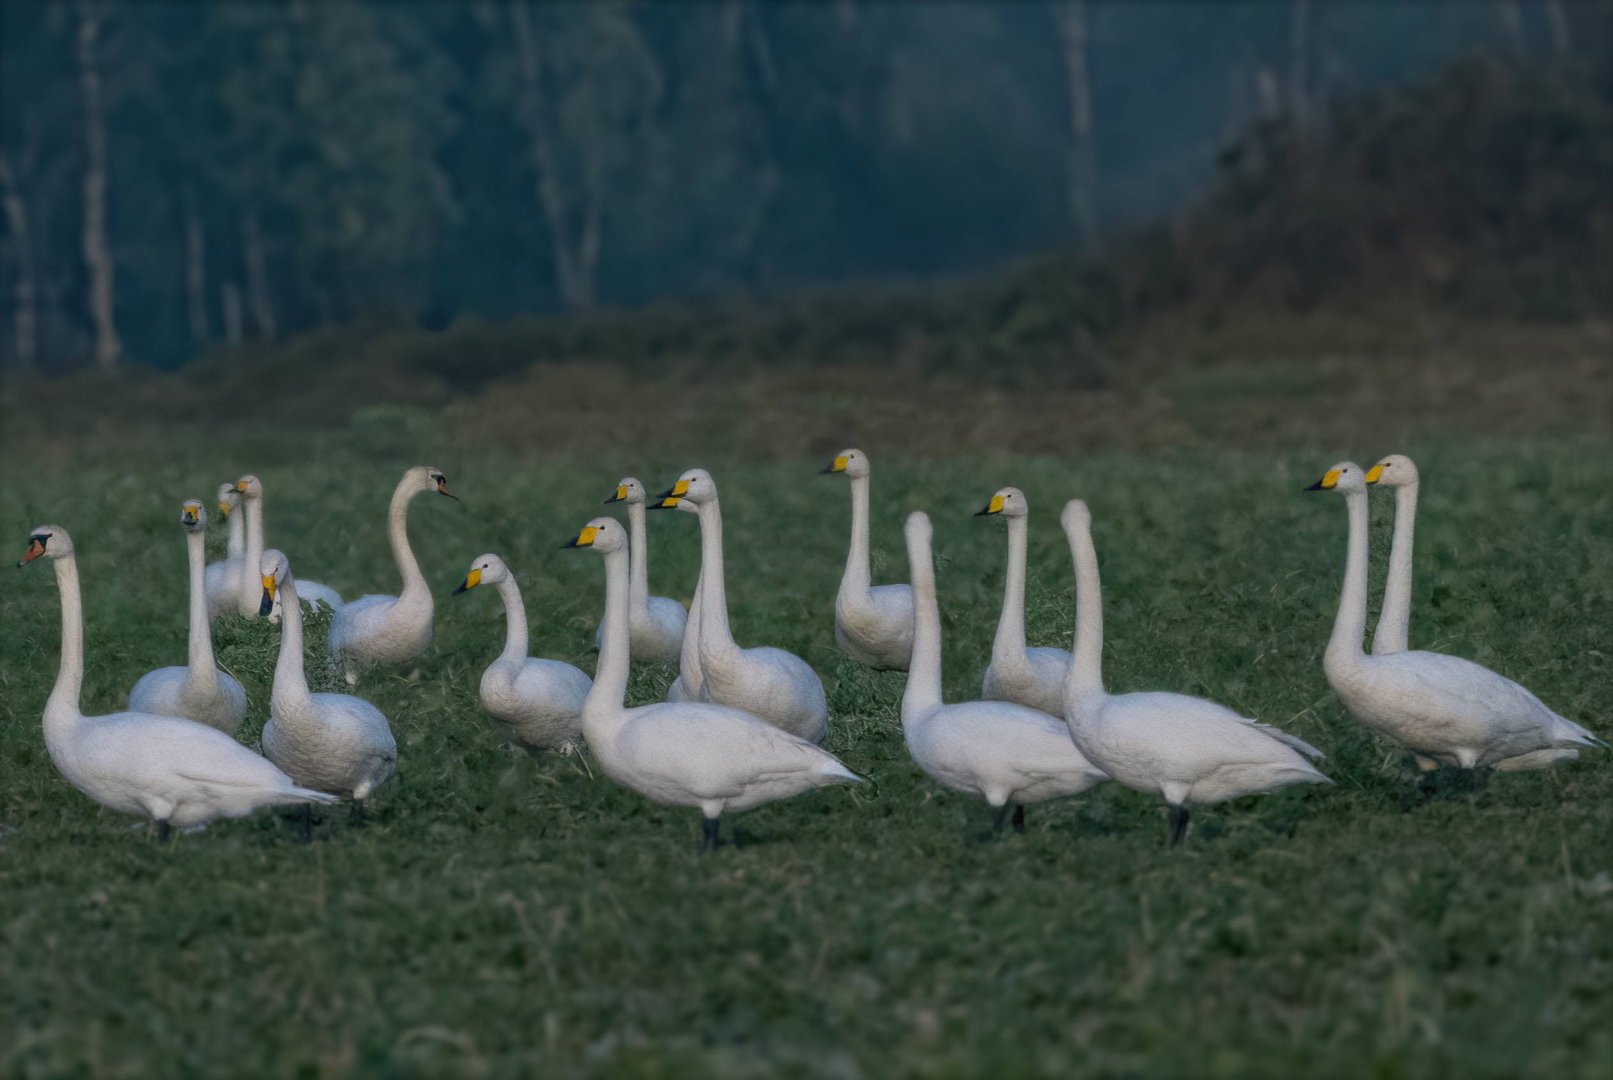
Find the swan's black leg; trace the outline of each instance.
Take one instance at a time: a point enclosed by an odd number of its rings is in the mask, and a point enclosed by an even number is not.
[[[1186,833],[1191,813],[1185,805],[1171,805],[1169,813],[1169,846],[1174,847],[1180,844]]]
[[[350,815],[350,823],[356,827],[361,827],[365,824],[366,820],[364,801],[360,799],[353,799]]]
[[[719,818],[703,818],[702,827],[702,835],[701,852],[715,852],[720,845],[719,832]]]
[[[1025,830],[1025,819],[1026,815],[1024,806],[1021,804],[1015,804],[1011,820],[1013,831],[1017,834],[1023,834]]]
[[[1011,804],[1005,803],[994,812],[993,823],[992,830],[994,834],[1000,834],[1003,830],[1004,825],[1008,818],[1010,811]]]
[[[312,838],[313,816],[312,804],[304,803],[301,808],[300,821],[300,838],[303,843],[311,843]]]
[[[158,820],[156,823],[156,839],[158,844],[161,845],[169,843],[172,836],[172,832],[170,824],[167,820]]]

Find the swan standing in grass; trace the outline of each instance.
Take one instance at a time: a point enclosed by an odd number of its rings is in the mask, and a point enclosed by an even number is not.
[[[507,565],[496,554],[484,554],[475,560],[455,595],[483,585],[495,585],[503,602],[506,618],[506,645],[501,655],[484,671],[480,684],[480,701],[485,711],[493,718],[509,740],[528,750],[569,750],[579,739],[582,707],[593,681],[577,667],[561,661],[528,657],[529,642],[527,618],[520,589]]]
[[[697,807],[703,815],[703,848],[716,849],[721,817],[831,785],[861,782],[859,778],[830,753],[747,712],[711,703],[657,703],[629,709],[624,707],[630,660],[627,612],[630,591],[627,536],[619,521],[598,517],[587,524],[567,547],[591,548],[604,555],[606,576],[606,636],[601,648],[596,676],[583,708],[582,730],[593,756],[610,779],[659,804]]]
[[[261,588],[257,571],[264,550],[265,536],[263,517],[263,487],[260,479],[249,473],[238,480],[234,486],[241,504],[241,513],[245,521],[245,541],[238,572],[237,612],[249,618],[260,615]],[[316,582],[301,582],[300,600],[314,608],[322,604],[334,611],[342,609],[343,600],[335,590]],[[282,614],[277,602],[267,615],[270,622],[278,622]]]
[[[356,684],[360,667],[382,663],[401,663],[423,654],[432,641],[434,607],[430,589],[409,544],[406,515],[410,501],[418,495],[434,492],[455,500],[441,471],[431,466],[418,466],[407,470],[394,491],[389,508],[388,537],[403,584],[400,595],[366,595],[338,609],[334,617],[327,637],[330,654],[342,666],[348,684]]]
[[[947,788],[984,798],[995,811],[994,830],[1000,831],[1011,808],[1015,831],[1023,831],[1024,805],[1079,793],[1108,778],[1076,748],[1064,721],[1032,708],[1010,702],[978,701],[947,706],[942,700],[941,629],[931,548],[932,526],[927,514],[915,513],[908,517],[905,528],[912,586],[916,602],[916,624],[909,673],[901,707],[902,726],[909,754],[924,772]]]
[[[618,502],[626,502],[631,543],[630,642],[633,658],[643,661],[680,662],[688,616],[682,604],[671,598],[648,595],[648,558],[645,519],[646,492],[639,479],[628,477],[619,481],[612,496],[605,500],[606,505]],[[602,620],[595,637],[596,649],[603,640],[604,626]]]
[[[221,518],[227,522],[228,535],[225,559],[207,565],[205,571],[205,589],[209,618],[217,618],[237,611],[242,559],[245,547],[244,515],[236,512],[240,504],[240,495],[234,483],[227,482],[219,485],[217,493],[217,508]]]
[[[147,817],[157,823],[159,839],[167,839],[171,827],[188,828],[222,818],[243,816],[263,806],[335,801],[322,792],[300,788],[278,768],[218,730],[187,719],[130,711],[86,718],[79,709],[84,667],[82,604],[73,542],[60,526],[46,525],[33,529],[21,565],[43,556],[53,560],[62,609],[61,655],[59,673],[43,715],[44,737],[52,762],[67,781],[97,803],[123,813]]]
[[[1069,542],[1077,579],[1075,648],[1065,683],[1065,716],[1075,743],[1087,758],[1116,781],[1135,790],[1162,796],[1170,808],[1169,843],[1174,847],[1185,835],[1192,805],[1208,805],[1246,795],[1265,793],[1296,783],[1332,783],[1306,759],[1320,759],[1322,753],[1300,739],[1204,699],[1168,692],[1109,694],[1104,687],[1101,662],[1103,633],[1101,586],[1088,506],[1074,499],[1064,506],[1060,520]]]
[[[914,639],[914,600],[912,588],[907,584],[871,585],[869,540],[870,462],[860,450],[848,449],[838,454],[822,472],[846,474],[850,481],[852,504],[849,552],[835,602],[835,638],[842,652],[857,662],[884,670],[908,670]]]
[[[189,572],[189,633],[187,666],[162,667],[141,677],[130,691],[130,709],[135,712],[184,717],[214,727],[228,735],[235,736],[248,708],[246,693],[238,681],[215,665],[205,593],[205,549],[206,511],[200,500],[188,500],[182,505],[181,524],[186,536]]]
[[[270,717],[262,732],[262,745],[265,756],[303,786],[354,798],[354,817],[361,816],[364,802],[395,772],[397,746],[387,718],[371,703],[350,695],[310,692],[304,669],[302,612],[298,603],[298,586],[284,553],[270,549],[260,560],[261,608],[266,614],[277,597],[283,597],[289,613],[282,621],[280,645],[272,685]]]
[[[1415,523],[1419,488],[1419,476],[1415,464],[1407,457],[1398,454],[1385,457],[1367,471],[1364,479],[1367,485],[1380,484],[1394,489],[1396,505],[1388,571],[1380,616],[1372,641],[1371,651],[1374,656],[1408,651]]]
[[[730,630],[726,593],[721,512],[715,483],[704,469],[688,470],[652,509],[682,509],[698,515],[701,531],[702,561],[701,579],[702,599],[699,620],[699,649],[703,699],[744,710],[809,741],[822,744],[828,735],[828,712],[825,692],[818,675],[804,660],[784,650],[770,647],[740,648]]]
[[[1002,516],[1007,523],[1008,553],[1003,604],[993,644],[992,659],[983,676],[982,691],[984,699],[1019,703],[1057,717],[1064,714],[1063,691],[1071,653],[1055,647],[1026,648],[1024,604],[1028,539],[1028,501],[1021,490],[1007,486],[994,494],[977,516]]]
[[[1348,536],[1342,592],[1333,630],[1324,655],[1324,671],[1331,686],[1354,717],[1371,729],[1412,751],[1420,769],[1427,773],[1442,764],[1471,769],[1488,766],[1505,771],[1521,771],[1576,760],[1579,749],[1608,744],[1587,730],[1555,713],[1524,687],[1469,660],[1425,651],[1406,651],[1368,656],[1362,647],[1366,621],[1369,553],[1367,485],[1362,468],[1352,462],[1340,462],[1307,490],[1336,492],[1344,495],[1348,519]]]

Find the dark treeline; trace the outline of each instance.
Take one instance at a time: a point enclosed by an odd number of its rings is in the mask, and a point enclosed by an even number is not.
[[[3,0],[0,189],[4,201],[0,354],[8,366],[52,370],[135,361],[170,367],[214,344],[269,338],[366,317],[444,326],[452,321],[733,291],[774,292],[797,283],[965,272],[1033,251],[1093,246],[1115,229],[1171,212],[1206,185],[1219,152],[1258,121],[1321,122],[1326,102],[1431,71],[1464,53],[1564,54],[1607,50],[1607,8],[1564,0],[1336,4],[1310,0],[1073,0],[969,4],[825,0],[819,3],[248,2],[232,3]]]

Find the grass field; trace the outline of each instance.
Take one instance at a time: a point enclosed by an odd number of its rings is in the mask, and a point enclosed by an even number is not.
[[[1345,517],[1338,499],[1299,491],[1337,458],[1411,452],[1424,476],[1412,642],[1490,664],[1605,736],[1613,726],[1613,441],[1597,417],[1607,371],[1594,366],[1502,384],[1346,360],[1309,366],[1196,369],[1084,399],[1064,432],[1043,395],[932,386],[933,418],[851,376],[747,390],[660,385],[660,396],[565,371],[534,375],[435,406],[356,403],[345,422],[280,428],[264,417],[237,427],[185,406],[186,383],[136,387],[123,420],[94,419],[50,387],[8,398],[0,536],[21,554],[30,525],[59,522],[75,535],[87,595],[87,712],[117,709],[140,673],[184,657],[184,570],[177,504],[251,468],[265,479],[269,540],[303,573],[352,594],[396,588],[382,527],[390,488],[407,465],[437,464],[464,500],[418,499],[411,534],[438,598],[437,641],[414,678],[378,670],[360,687],[394,722],[400,773],[362,830],[333,813],[306,847],[272,812],[157,846],[65,785],[47,761],[38,720],[57,662],[57,594],[45,564],[5,573],[0,615],[0,1074],[25,1076],[346,1075],[1322,1075],[1613,1076],[1613,760],[1601,754],[1555,773],[1444,778],[1434,799],[1415,798],[1408,764],[1345,717],[1319,669],[1339,587]],[[849,514],[844,480],[816,475],[819,453],[860,444],[874,461],[875,580],[906,580],[899,521],[914,508],[934,516],[950,699],[976,695],[997,615],[1004,542],[1000,523],[970,516],[999,485],[1020,485],[1031,500],[1031,642],[1068,644],[1074,603],[1057,507],[1077,494],[1091,503],[1106,592],[1108,685],[1201,693],[1313,741],[1337,785],[1236,802],[1199,814],[1187,845],[1168,853],[1161,807],[1113,786],[1031,811],[1027,835],[979,843],[987,810],[930,784],[905,757],[898,717],[902,675],[861,670],[834,652],[831,614]],[[625,472],[661,485],[692,464],[710,468],[724,493],[733,624],[741,642],[792,648],[819,669],[830,695],[833,749],[872,782],[758,810],[729,825],[739,844],[701,858],[695,814],[655,807],[589,773],[586,758],[524,758],[503,747],[478,713],[475,683],[503,640],[495,597],[448,595],[477,553],[496,550],[516,569],[534,625],[533,653],[583,664],[603,595],[600,559],[560,549]],[[221,658],[252,694],[248,739],[265,719],[276,632],[232,619],[215,632]],[[692,518],[652,515],[652,590],[688,599],[698,555]],[[737,420],[685,432],[670,422],[715,401]],[[638,670],[631,700],[652,701],[674,672]],[[1378,575],[1391,500],[1374,497]],[[1393,372],[1378,398],[1358,388]]]

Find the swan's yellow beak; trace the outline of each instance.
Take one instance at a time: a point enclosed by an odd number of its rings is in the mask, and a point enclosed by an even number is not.
[[[592,547],[598,532],[597,526],[586,526],[580,532],[576,538],[564,546],[568,548],[583,548]]]
[[[482,576],[482,572],[480,568],[474,568],[467,575],[462,583],[454,592],[456,594],[465,592],[478,586],[481,582]]]
[[[262,577],[263,594],[259,609],[259,615],[266,618],[272,610],[277,590],[275,579],[272,575],[266,575]]]
[[[982,516],[998,514],[1002,513],[1004,506],[1004,497],[998,494],[991,497],[986,507],[977,513],[976,516]]]
[[[243,493],[248,490],[248,485],[246,480],[242,479],[237,481],[235,485],[235,491]]]
[[[680,498],[672,496],[665,496],[647,504],[647,509],[655,510],[672,509],[677,507],[682,500]]]
[[[690,484],[688,480],[681,479],[674,484],[668,493],[668,497],[681,498],[687,495]]]
[[[20,567],[45,554],[46,550],[45,539],[41,536],[32,536],[24,557],[16,564]]]
[[[217,503],[217,508],[222,518],[227,519],[231,512],[231,507],[227,502],[221,501]]]
[[[629,493],[626,485],[617,485],[613,496],[605,500],[606,504],[624,501],[628,498]]]
[[[1370,485],[1378,483],[1384,470],[1384,465],[1381,463],[1375,465],[1366,473],[1364,478],[1366,484]]]
[[[200,520],[200,505],[187,505],[182,508],[182,524],[185,526],[194,526],[198,524]]]
[[[821,471],[826,474],[844,473],[848,466],[848,458],[844,455],[840,455],[835,457],[828,467]]]
[[[1321,480],[1304,490],[1331,490],[1336,487],[1340,478],[1340,471],[1336,469],[1332,469],[1325,473]]]

